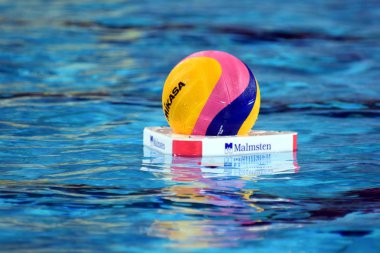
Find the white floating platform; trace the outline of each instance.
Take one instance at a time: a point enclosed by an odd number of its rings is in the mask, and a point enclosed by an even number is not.
[[[245,155],[259,153],[282,152],[297,151],[297,132],[263,131],[250,131],[246,136],[206,136],[184,135],[174,134],[169,127],[146,127],[144,130],[144,145],[161,153],[176,156],[196,157],[211,156]]]

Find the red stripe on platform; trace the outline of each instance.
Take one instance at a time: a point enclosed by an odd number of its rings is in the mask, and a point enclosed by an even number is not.
[[[194,157],[198,157],[202,156],[202,141],[193,141],[173,140],[172,145],[172,152],[173,156],[181,156]]]
[[[295,133],[293,136],[293,151],[296,151],[297,149],[297,136]]]

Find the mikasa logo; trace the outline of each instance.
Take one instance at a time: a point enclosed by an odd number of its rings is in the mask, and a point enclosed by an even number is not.
[[[171,94],[170,94],[168,98],[164,104],[165,112],[165,116],[168,120],[169,116],[169,113],[171,105],[173,101],[178,94],[181,90],[186,84],[182,82],[180,82],[179,81],[178,86],[174,87]]]
[[[249,143],[241,144],[225,143],[225,154],[229,154],[248,151],[262,151],[271,150],[271,144],[247,144]]]

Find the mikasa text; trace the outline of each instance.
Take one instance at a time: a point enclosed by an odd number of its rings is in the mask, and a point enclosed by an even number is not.
[[[171,94],[170,93],[169,97],[164,104],[165,112],[165,116],[168,120],[169,116],[170,107],[173,101],[178,94],[181,90],[186,84],[182,82],[180,82],[179,81],[178,86],[174,87]]]

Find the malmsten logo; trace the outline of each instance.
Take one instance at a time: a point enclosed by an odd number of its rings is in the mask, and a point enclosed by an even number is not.
[[[169,117],[170,108],[175,98],[179,93],[181,91],[182,87],[186,86],[186,84],[182,82],[179,82],[177,86],[173,88],[172,92],[171,93],[164,104],[165,117],[168,119]]]
[[[152,136],[150,136],[150,141],[151,145],[160,149],[165,150],[165,143],[164,143],[159,140],[158,140]]]
[[[233,152],[233,144],[231,143],[225,143],[225,154],[228,154]]]
[[[225,154],[230,154],[236,152],[255,151],[260,151],[271,150],[271,144],[261,144],[263,143],[257,144],[253,144],[251,145],[247,143],[243,144],[237,144],[229,143],[225,143]]]

